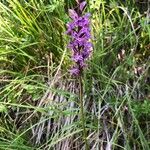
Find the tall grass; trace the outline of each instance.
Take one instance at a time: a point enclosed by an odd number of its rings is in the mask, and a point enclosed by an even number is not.
[[[77,95],[79,87],[78,81],[69,75],[68,70],[72,61],[69,60],[70,54],[66,47],[68,39],[65,33],[65,25],[69,19],[67,12],[67,7],[73,6],[68,1],[58,0],[45,1],[43,0],[36,1],[32,0],[30,1],[9,0],[0,2],[0,149],[14,150],[41,149],[47,150],[54,149],[59,150],[84,149],[85,145],[82,139],[82,126],[79,118],[80,114],[79,109],[80,103]],[[88,67],[85,73],[83,85],[85,90],[83,92],[84,107],[86,115],[85,119],[87,134],[87,138],[91,150],[100,149],[115,150],[119,149],[130,150],[149,150],[150,144],[149,130],[150,126],[149,122],[150,118],[149,112],[150,108],[150,79],[149,75],[150,71],[150,52],[150,39],[149,12],[142,13],[139,7],[134,1],[118,2],[112,0],[108,2],[103,0],[99,0],[95,3],[89,0],[88,10],[92,15],[91,19],[93,51],[92,55],[88,63]]]

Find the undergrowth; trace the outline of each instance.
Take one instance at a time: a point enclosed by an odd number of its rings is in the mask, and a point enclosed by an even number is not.
[[[68,13],[68,9],[76,5],[66,0],[41,0],[37,1],[17,0],[1,0],[0,3],[0,150],[44,150],[74,150],[80,150],[85,148],[85,144],[82,140],[82,126],[79,117],[79,101],[78,94],[79,84],[77,80],[69,75],[68,71],[71,63],[70,58],[70,53],[67,48],[68,38],[65,33],[66,29],[66,24],[69,20]],[[91,150],[101,149],[114,150],[149,150],[150,144],[150,71],[150,19],[149,17],[150,13],[148,8],[149,4],[145,0],[145,9],[141,8],[141,4],[133,1],[123,1],[117,2],[113,0],[108,1],[103,0],[89,1],[87,11],[91,12],[91,20],[93,51],[84,76],[84,107],[88,142]]]

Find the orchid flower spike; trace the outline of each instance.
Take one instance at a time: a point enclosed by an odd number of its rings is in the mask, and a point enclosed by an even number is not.
[[[91,37],[90,24],[90,15],[89,13],[83,14],[83,10],[84,10],[86,6],[86,2],[84,1],[81,3],[79,3],[79,8],[81,13],[78,12],[72,9],[69,9],[69,15],[72,20],[72,21],[67,24],[67,32],[66,32],[70,37],[70,42],[68,45],[72,52],[72,60],[74,63],[74,65],[70,71],[71,74],[74,75],[78,76],[79,75],[83,72],[83,70],[86,66],[86,62],[85,62],[89,57],[91,52],[92,46],[91,42],[90,41]]]

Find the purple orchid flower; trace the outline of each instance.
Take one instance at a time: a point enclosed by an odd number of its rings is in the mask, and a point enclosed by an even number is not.
[[[84,1],[81,3],[79,3],[79,11],[76,11],[72,9],[69,10],[69,15],[72,20],[71,22],[67,24],[67,32],[66,32],[71,38],[70,42],[68,45],[68,49],[69,47],[72,51],[72,60],[73,60],[75,65],[74,65],[70,71],[71,74],[74,75],[78,76],[79,75],[83,72],[83,70],[86,66],[86,62],[85,64],[86,59],[90,56],[92,45],[90,41],[91,36],[90,29],[90,22],[89,17],[90,19],[90,15],[89,13],[83,14],[83,10],[84,10],[86,6],[86,2]]]

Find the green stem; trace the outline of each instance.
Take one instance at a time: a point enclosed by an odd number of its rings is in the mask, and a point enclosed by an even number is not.
[[[90,150],[89,149],[87,138],[87,134],[85,124],[84,110],[83,97],[83,88],[82,75],[80,75],[79,78],[79,82],[80,94],[80,98],[79,96],[80,100],[80,112],[82,124],[83,132],[83,138],[85,142],[86,150]]]

